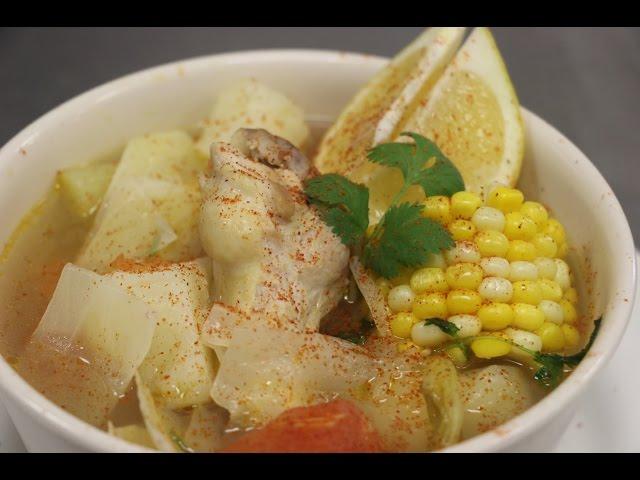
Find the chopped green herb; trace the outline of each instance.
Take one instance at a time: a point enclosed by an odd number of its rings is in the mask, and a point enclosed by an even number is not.
[[[368,208],[369,193],[367,188],[352,182],[338,174],[328,174],[312,178],[307,181],[305,187],[305,192],[309,199],[319,210],[323,219],[346,246],[352,246],[358,243],[363,239],[369,223]]]
[[[421,215],[422,208],[419,204],[399,203],[402,197],[411,185],[420,185],[427,195],[450,195],[464,189],[462,177],[455,167],[444,155],[433,142],[415,133],[402,133],[414,139],[414,143],[389,143],[378,145],[368,152],[368,157],[372,162],[400,169],[404,176],[404,183],[381,220],[367,239],[366,233],[369,225],[368,212],[369,191],[366,187],[352,182],[337,174],[322,175],[308,180],[305,185],[305,192],[311,203],[317,207],[324,221],[341,240],[347,246],[362,254],[364,264],[382,277],[389,278],[396,276],[403,267],[417,267],[425,263],[429,254],[453,247],[454,242],[449,232],[438,223]]]
[[[391,278],[399,274],[402,267],[414,267],[422,265],[426,262],[429,254],[438,253],[442,249],[451,248],[454,244],[453,240],[445,228],[435,221],[421,216],[422,207],[417,204],[403,203],[389,208],[380,222],[376,226],[363,251],[363,262],[384,278]]]
[[[431,324],[435,325],[443,332],[453,337],[456,337],[459,330],[459,327],[452,322],[439,318],[430,318],[424,321],[427,324]]]
[[[418,134],[410,132],[402,132],[402,136],[411,137],[415,143],[389,143],[378,145],[369,151],[368,157],[372,162],[391,167],[399,168],[402,172],[404,177],[404,185],[396,197],[398,199],[402,197],[410,185],[420,185],[427,196],[440,195],[450,196],[459,191],[464,190],[464,182],[461,175],[454,165],[441,151],[434,142]],[[433,163],[429,168],[424,168],[431,159]]]

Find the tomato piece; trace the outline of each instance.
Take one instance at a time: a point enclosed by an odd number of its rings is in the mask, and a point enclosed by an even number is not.
[[[381,438],[361,410],[349,401],[339,399],[327,403],[295,408],[285,411],[262,428],[248,433],[222,451],[227,452],[308,452],[312,453],[333,452],[383,452]]]

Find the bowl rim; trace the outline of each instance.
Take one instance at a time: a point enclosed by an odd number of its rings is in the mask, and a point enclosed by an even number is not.
[[[587,356],[563,383],[529,409],[497,428],[446,448],[442,452],[496,451],[513,445],[567,408],[570,401],[581,394],[614,353],[628,324],[635,297],[636,259],[632,235],[627,219],[614,192],[611,199],[612,217],[616,217],[621,229],[620,248],[615,250],[622,255],[631,252],[632,261],[621,262],[628,267],[618,274],[623,284],[629,284],[629,302],[617,306],[614,322],[606,321],[592,347],[602,353]],[[178,67],[186,67],[190,71],[205,70],[217,63],[242,63],[269,62],[277,60],[367,64],[382,68],[389,58],[353,52],[321,49],[257,49],[205,55],[166,63],[122,76],[93,88],[68,100],[41,116],[18,133],[0,149],[0,162],[4,156],[10,156],[41,130],[55,127],[60,118],[71,115],[78,109],[83,109],[105,96],[119,95],[153,80],[156,75]],[[0,354],[0,388],[3,397],[10,397],[32,420],[77,445],[93,451],[126,452],[155,452],[150,449],[125,441],[83,421],[59,407],[36,390],[11,367],[4,357]],[[609,185],[589,159],[565,136],[547,122],[521,106],[526,122],[546,131],[552,136],[563,141],[584,170],[584,174],[613,192]]]

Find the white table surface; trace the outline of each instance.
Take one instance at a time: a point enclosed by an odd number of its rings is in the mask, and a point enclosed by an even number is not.
[[[577,412],[569,427],[553,451],[560,452],[640,452],[640,377],[635,370],[637,363],[638,342],[640,338],[640,287],[632,318],[618,350],[612,359],[576,406]],[[0,453],[13,452],[25,452],[26,450],[4,407],[0,403]]]

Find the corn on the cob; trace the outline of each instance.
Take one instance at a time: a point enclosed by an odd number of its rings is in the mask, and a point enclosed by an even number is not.
[[[440,255],[433,255],[424,267],[403,273],[391,282],[381,282],[388,293],[388,304],[394,314],[390,327],[396,336],[410,340],[413,345],[428,351],[451,340],[439,327],[426,321],[435,317],[447,319],[458,327],[458,338],[477,337],[471,344],[472,351],[480,358],[493,358],[509,354],[511,347],[497,336],[534,351],[559,352],[574,348],[579,344],[580,334],[575,325],[579,320],[576,305],[579,298],[573,285],[570,269],[562,257],[568,252],[565,228],[539,202],[524,201],[524,195],[517,189],[496,187],[488,195],[485,203],[477,194],[459,191],[450,198],[442,196],[428,197],[424,202],[423,215],[440,223],[448,229],[456,243],[454,247]]]

